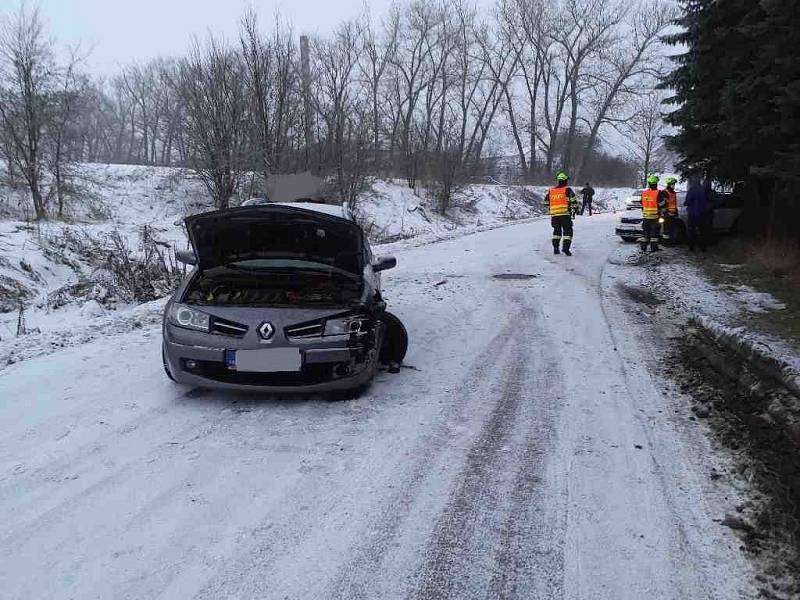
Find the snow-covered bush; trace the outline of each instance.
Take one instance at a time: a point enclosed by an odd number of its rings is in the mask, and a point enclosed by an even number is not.
[[[132,249],[126,237],[116,230],[94,236],[85,231],[63,228],[59,234],[48,239],[49,253],[60,257],[62,263],[77,267],[76,260],[88,264],[92,269],[91,276],[82,278],[77,282],[61,288],[52,293],[49,298],[52,307],[56,307],[78,298],[90,299],[104,304],[140,302],[145,302],[160,298],[171,292],[182,278],[184,271],[176,262],[174,249],[170,243],[159,240],[154,234],[152,227],[145,225],[139,229],[137,248]]]

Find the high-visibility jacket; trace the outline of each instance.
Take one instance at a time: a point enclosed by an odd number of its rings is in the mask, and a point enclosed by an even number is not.
[[[671,216],[678,216],[678,202],[677,193],[673,189],[667,188],[664,190],[667,196],[667,213]]]
[[[645,219],[656,219],[660,216],[659,203],[659,198],[661,191],[657,189],[649,189],[649,188],[642,191],[641,197],[643,217]]]
[[[549,206],[550,216],[565,216],[570,215],[570,202],[567,193],[567,186],[559,187],[550,188],[549,193]]]

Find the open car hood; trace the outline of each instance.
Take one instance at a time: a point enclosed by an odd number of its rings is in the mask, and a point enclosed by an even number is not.
[[[363,233],[357,223],[321,212],[291,206],[267,204],[226,209],[194,215],[184,220],[197,260],[197,264],[201,271],[243,260],[276,258],[281,259],[293,259],[316,262],[340,269],[361,277],[363,270]]]

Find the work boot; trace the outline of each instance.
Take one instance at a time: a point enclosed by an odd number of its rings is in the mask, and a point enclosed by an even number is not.
[[[571,245],[571,240],[565,240],[563,243],[563,250],[564,254],[568,256],[572,256],[571,249],[570,251]]]
[[[556,255],[560,254],[560,250],[559,247],[560,241],[558,240],[553,240],[553,250]]]
[[[646,242],[641,242],[640,245],[642,253],[646,253],[647,251],[647,246],[648,246]]]
[[[652,243],[650,246],[650,252],[657,252],[661,251],[661,249],[658,243]]]

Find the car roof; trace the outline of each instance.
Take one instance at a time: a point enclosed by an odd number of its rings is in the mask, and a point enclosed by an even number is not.
[[[285,206],[312,211],[352,221],[354,220],[352,213],[349,209],[342,205],[328,204],[307,201],[287,202],[270,202],[261,198],[253,198],[243,203],[244,206],[248,206],[266,204],[273,204],[279,206]]]
[[[318,212],[332,216],[352,220],[351,212],[345,207],[341,205],[335,205],[311,202],[276,202],[277,205],[292,207]]]

